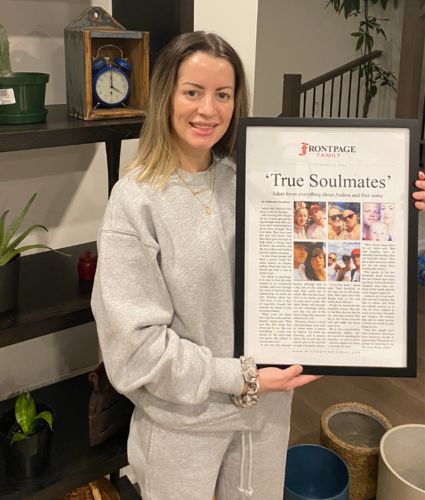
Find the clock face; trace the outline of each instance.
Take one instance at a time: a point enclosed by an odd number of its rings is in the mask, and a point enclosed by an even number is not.
[[[125,74],[113,68],[109,68],[98,75],[95,84],[95,92],[99,98],[105,103],[109,105],[115,105],[120,103],[127,98],[129,91],[129,82]]]

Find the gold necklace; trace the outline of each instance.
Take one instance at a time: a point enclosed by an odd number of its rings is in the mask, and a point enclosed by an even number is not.
[[[210,170],[210,178],[209,187],[196,191],[192,188],[189,184],[180,174],[176,168],[176,173],[178,177],[184,186],[189,190],[192,195],[205,209],[207,215],[211,215],[212,211],[212,206],[211,206],[214,193],[215,185],[215,165],[212,165],[209,170]],[[205,191],[209,190],[211,188],[211,193],[210,198],[208,204],[201,200],[198,195]]]

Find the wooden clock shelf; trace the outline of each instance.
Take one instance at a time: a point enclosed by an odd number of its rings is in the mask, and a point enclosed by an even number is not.
[[[55,410],[55,427],[52,443],[52,453],[49,467],[43,475],[33,480],[15,482],[6,475],[4,464],[0,463],[0,499],[5,500],[47,500],[56,498],[72,489],[108,474],[124,500],[140,498],[126,477],[119,478],[119,469],[127,465],[126,445],[128,428],[95,447],[89,447],[88,422],[88,402],[92,388],[86,373],[33,391],[36,400],[50,404]],[[0,347],[4,347],[92,321],[93,317],[90,308],[91,283],[79,281],[77,264],[79,255],[86,250],[95,249],[95,242],[88,242],[62,249],[72,257],[67,257],[50,251],[22,257],[19,303],[15,310],[0,314]],[[121,141],[139,137],[144,117],[86,121],[67,116],[66,105],[47,106],[48,111],[46,123],[0,126],[0,153],[25,150],[104,142],[106,148],[109,192],[118,179]],[[0,402],[0,413],[13,405],[13,399]]]

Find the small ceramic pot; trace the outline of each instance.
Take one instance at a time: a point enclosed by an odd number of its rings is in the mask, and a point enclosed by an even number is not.
[[[1,450],[6,466],[7,473],[17,479],[23,479],[36,477],[45,470],[49,462],[52,432],[47,423],[41,420],[37,422],[38,430],[34,435],[20,441],[10,444],[12,434],[16,429],[17,424],[15,422],[14,409],[12,408],[0,416],[0,434]],[[47,410],[52,411],[50,407],[41,404],[37,406],[38,412]]]

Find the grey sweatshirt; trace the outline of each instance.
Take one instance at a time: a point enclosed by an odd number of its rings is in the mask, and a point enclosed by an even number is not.
[[[233,358],[234,323],[235,166],[229,159],[217,161],[208,171],[194,174],[179,172],[193,190],[200,190],[199,198],[212,209],[211,216],[174,172],[163,190],[156,190],[149,184],[136,181],[137,170],[129,172],[115,184],[98,238],[98,264],[92,296],[92,307],[96,322],[102,354],[109,378],[114,387],[133,401],[137,409],[144,412],[155,422],[168,428],[209,431],[224,430],[256,430],[262,427],[277,394],[264,395],[253,409],[240,409],[230,402],[228,395],[242,393],[243,381],[240,360]],[[203,190],[215,179],[213,198],[210,190]]]

